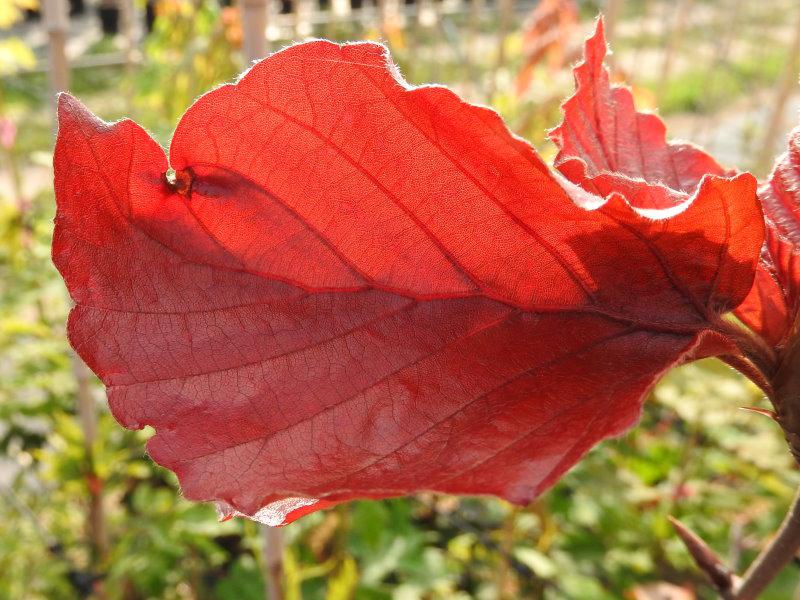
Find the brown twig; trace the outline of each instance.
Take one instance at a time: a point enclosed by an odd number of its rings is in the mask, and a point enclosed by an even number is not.
[[[759,555],[751,565],[735,589],[734,600],[754,600],[773,580],[786,564],[790,562],[800,548],[800,490],[798,490],[790,509],[775,536]]]
[[[725,600],[755,600],[793,558],[800,549],[800,488],[780,527],[773,538],[754,561],[740,580],[736,577],[698,536],[672,518],[673,524],[700,569],[706,573]],[[771,399],[776,412],[750,408],[749,410],[762,413],[775,419],[782,427],[791,452],[800,464],[800,320],[793,325],[791,338],[793,342],[784,350],[776,370],[768,379],[773,392]]]

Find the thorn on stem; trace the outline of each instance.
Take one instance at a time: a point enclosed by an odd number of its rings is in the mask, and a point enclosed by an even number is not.
[[[674,517],[669,515],[668,519],[681,539],[697,565],[708,577],[723,598],[731,598],[739,578],[729,569],[709,546],[696,534]]]
[[[748,406],[744,406],[742,407],[738,407],[742,410],[759,414],[766,416],[777,422],[778,422],[777,415],[775,411],[768,409],[756,407]]]

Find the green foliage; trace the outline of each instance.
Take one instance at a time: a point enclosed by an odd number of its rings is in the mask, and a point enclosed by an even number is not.
[[[759,393],[721,363],[705,362],[676,370],[655,391],[639,428],[592,451],[560,484],[528,507],[518,508],[494,499],[460,499],[430,495],[379,502],[356,502],[312,515],[285,528],[285,585],[288,600],[385,600],[495,598],[618,599],[638,585],[661,580],[688,586],[711,598],[666,518],[673,513],[743,567],[777,526],[799,481],[778,428],[768,419],[736,408],[760,403]],[[54,207],[48,168],[52,141],[43,76],[18,76],[0,81],[0,118],[12,118],[19,131],[14,146],[0,153],[0,599],[84,598],[93,588],[112,600],[135,598],[253,600],[264,597],[262,539],[258,525],[238,519],[219,524],[212,507],[182,500],[174,477],[144,456],[145,432],[123,431],[108,413],[100,385],[93,383],[92,392],[99,418],[96,443],[88,450],[76,411],[77,385],[63,327],[70,303],[48,256]],[[94,108],[111,118],[132,112],[165,143],[176,119],[196,95],[238,73],[241,66],[230,27],[208,3],[177,3],[145,45],[143,66],[131,73],[115,67],[74,73],[74,88]],[[492,79],[496,55],[482,56],[475,73],[468,73],[460,59],[434,48],[443,32],[418,28],[413,39],[397,40],[399,61],[410,81],[449,80],[476,101]],[[542,144],[545,127],[555,123],[566,77],[522,100],[498,86],[491,99],[521,132]],[[692,70],[678,73],[665,98],[667,109],[714,108],[696,103],[704,75]],[[767,53],[762,60],[744,59],[730,67],[730,94],[751,80],[768,81],[779,67],[780,55]],[[98,559],[87,526],[91,492],[100,483],[109,548]],[[800,582],[800,571],[789,567],[763,598],[788,599]],[[352,39],[371,33],[342,23],[330,32]],[[511,36],[507,48],[511,55],[519,51],[519,40]]]
[[[707,68],[691,68],[676,76],[660,101],[661,112],[665,114],[677,112],[691,112],[706,113],[727,106],[733,98],[739,97],[755,84],[767,84],[779,78],[789,58],[785,48],[774,48],[758,57],[748,55],[724,65],[710,74]],[[655,82],[650,82],[651,86],[655,87]]]
[[[231,45],[231,29],[234,25],[228,24],[220,17],[219,10],[207,2],[194,3],[166,2],[161,4],[164,14],[156,21],[154,33],[145,42],[146,61],[135,77],[136,110],[140,115],[142,124],[149,127],[163,139],[172,130],[178,119],[194,99],[220,82],[232,79],[242,69],[241,60]]]

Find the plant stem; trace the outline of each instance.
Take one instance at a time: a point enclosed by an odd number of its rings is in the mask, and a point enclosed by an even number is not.
[[[799,489],[785,518],[775,536],[750,566],[742,579],[735,587],[734,600],[753,600],[764,590],[786,564],[793,558],[800,547],[800,489]],[[774,394],[772,402],[776,412],[776,419],[782,428],[791,451],[797,462],[800,463],[800,348],[799,323],[795,322],[792,328],[791,342],[784,352],[777,369],[770,379]]]
[[[763,591],[795,556],[800,547],[800,488],[798,490],[790,508],[775,536],[754,561],[742,578],[738,578],[700,537],[674,518],[670,517],[671,522],[699,568],[707,575],[722,598],[726,600],[756,600]]]
[[[754,600],[769,584],[789,561],[793,558],[800,547],[800,489],[799,489],[787,514],[776,535],[751,565],[735,590],[734,600]]]
[[[800,489],[798,489],[792,504],[776,534],[754,561],[740,580],[732,572],[699,537],[674,519],[673,524],[693,557],[698,567],[708,575],[723,598],[727,600],[755,600],[793,558],[800,549]],[[767,370],[759,366],[767,381],[770,392],[769,396],[776,412],[755,409],[773,418],[780,424],[790,449],[796,461],[800,464],[800,319],[793,324],[789,345],[781,353],[778,362],[771,357],[766,362]],[[740,339],[736,339],[742,348],[746,348]],[[753,356],[753,348],[744,351]]]

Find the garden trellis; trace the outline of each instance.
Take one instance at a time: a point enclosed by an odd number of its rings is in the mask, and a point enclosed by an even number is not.
[[[630,44],[632,50],[620,54],[618,68],[630,83],[650,90],[667,110],[699,110],[701,114],[677,128],[677,134],[692,138],[735,159],[736,147],[755,143],[761,147],[757,165],[748,165],[765,172],[797,105],[795,89],[800,19],[792,17],[793,3],[783,1],[785,19],[775,19],[756,10],[753,3],[740,4],[731,0],[712,4],[683,0],[677,4],[653,0],[626,2],[607,0],[604,7],[608,15],[619,14],[619,50]],[[491,102],[493,96],[509,88],[507,72],[519,69],[519,55],[508,51],[507,33],[514,37],[537,2],[503,0],[244,0],[238,6],[243,31],[242,66],[296,39],[339,35],[346,26],[351,37],[360,33],[403,44],[410,55],[428,56],[465,74],[466,88],[461,90],[472,101]],[[52,93],[65,87],[68,72],[123,64],[134,71],[141,60],[140,47],[148,35],[144,15],[131,0],[117,0],[121,33],[117,51],[85,54],[86,42],[99,36],[99,24],[87,13],[69,18],[67,0],[42,0],[42,25],[32,22],[19,27],[26,39],[31,39],[44,59],[35,69],[48,71],[51,83],[47,89],[31,89],[31,93]],[[693,97],[680,98],[666,92],[672,82],[686,80],[686,85],[704,88]],[[574,32],[573,51],[577,49],[584,28]],[[414,80],[414,61],[409,61],[405,75]],[[745,81],[732,89],[732,79],[741,75]],[[577,3],[585,15],[592,7]],[[726,107],[736,102],[736,114]],[[534,102],[525,110],[535,112]]]

